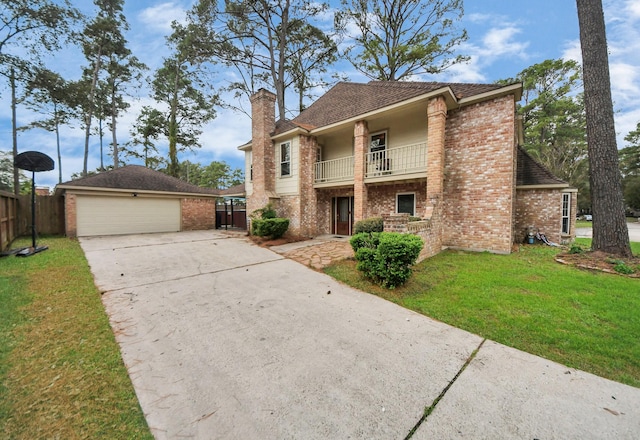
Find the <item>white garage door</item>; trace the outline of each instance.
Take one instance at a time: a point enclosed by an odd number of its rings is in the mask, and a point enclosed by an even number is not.
[[[172,232],[180,230],[180,199],[171,199],[136,197],[82,196],[77,196],[77,236],[111,235],[139,233]]]

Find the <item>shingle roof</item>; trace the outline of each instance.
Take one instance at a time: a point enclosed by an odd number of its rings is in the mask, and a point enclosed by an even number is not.
[[[219,194],[222,196],[227,196],[244,197],[246,194],[245,184],[243,183],[226,189],[220,190],[219,189]]]
[[[532,158],[522,147],[518,147],[516,184],[519,186],[524,185],[551,185],[566,184],[568,183],[556,177],[547,169]]]
[[[196,186],[158,171],[137,165],[128,165],[119,168],[93,175],[63,183],[57,186],[62,188],[71,187],[84,187],[97,188],[120,189],[143,191],[154,191],[199,194],[219,195],[220,190]]]
[[[426,82],[405,82],[373,81],[365,84],[359,83],[341,82],[336,85],[291,121],[296,126],[301,126],[307,128],[322,127],[345,120],[417,97],[436,90],[449,87],[458,99],[472,96],[499,89],[504,86],[493,84],[477,84]],[[277,127],[276,133],[282,133],[292,128],[288,122]]]

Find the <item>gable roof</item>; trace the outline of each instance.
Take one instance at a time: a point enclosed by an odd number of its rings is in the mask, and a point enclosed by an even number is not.
[[[556,177],[545,167],[539,163],[520,146],[518,148],[516,183],[517,186],[546,185],[563,185],[568,186],[568,183]]]
[[[285,132],[295,127],[301,127],[307,129],[326,126],[377,110],[439,90],[450,89],[457,100],[497,90],[505,86],[494,84],[473,84],[457,83],[423,82],[372,81],[365,84],[361,83],[341,82],[337,84],[291,121],[286,121],[279,123],[276,129],[276,134]]]
[[[128,165],[111,170],[60,184],[56,187],[62,189],[85,188],[127,190],[182,193],[185,194],[196,194],[219,195],[221,190],[200,187],[186,182],[158,171],[137,165]]]

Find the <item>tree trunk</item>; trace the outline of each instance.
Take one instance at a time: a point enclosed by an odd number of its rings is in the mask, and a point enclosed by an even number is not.
[[[173,94],[170,108],[169,133],[169,164],[168,168],[169,174],[174,177],[178,177],[178,173],[179,169],[177,155],[177,137],[178,133],[177,120],[178,91],[180,72],[179,63],[176,62],[176,69],[175,73]]]
[[[54,119],[56,139],[57,154],[58,164],[59,183],[62,183],[62,172],[61,159],[60,136],[59,124],[58,111],[58,107],[56,102],[54,102]]]
[[[619,168],[609,70],[604,14],[601,0],[577,0],[577,5],[583,63],[583,76],[589,163],[593,218],[593,233],[592,250],[627,257],[632,255],[625,215],[620,172]]]
[[[16,95],[15,72],[13,68],[11,68],[10,78],[11,88],[11,101],[12,123],[12,135],[13,157],[14,162],[13,173],[14,190],[14,194],[19,195],[20,193],[19,169],[15,165],[15,159],[18,155],[17,138],[17,133],[16,108],[17,104]]]
[[[113,95],[112,97],[111,121],[111,128],[113,152],[113,165],[115,169],[119,167],[119,150],[117,141],[116,128],[117,118],[115,115],[116,110],[115,105],[113,99]]]
[[[101,48],[100,46],[97,56],[94,68],[91,87],[89,95],[89,107],[86,114],[85,121],[85,141],[84,150],[83,177],[86,177],[88,173],[88,164],[89,148],[90,132],[95,100],[95,92],[97,85],[98,75],[101,68]]]

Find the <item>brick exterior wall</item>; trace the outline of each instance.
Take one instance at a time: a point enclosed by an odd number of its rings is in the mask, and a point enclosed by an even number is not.
[[[572,241],[575,236],[575,227],[577,203],[577,194],[571,192],[570,235],[561,235],[562,225],[562,195],[565,191],[558,189],[517,189],[516,219],[514,243],[523,243],[531,227],[534,232],[544,233],[548,239],[552,242],[565,244]]]
[[[73,238],[77,236],[77,199],[75,194],[66,193],[64,197],[65,211],[65,236]]]
[[[415,199],[416,203],[415,210],[416,217],[422,217],[425,211],[426,203],[426,193],[427,193],[425,181],[419,181],[417,182],[408,182],[406,183],[400,182],[393,184],[374,186],[369,187],[369,203],[367,207],[365,218],[376,217],[381,217],[386,214],[391,214],[396,212],[396,195],[399,193],[415,193]]]
[[[509,253],[512,246],[515,188],[514,157],[516,153],[515,136],[515,106],[513,96],[505,96],[450,112],[447,122],[445,150],[443,225],[443,246],[474,250],[487,250],[500,253]]]
[[[183,198],[181,201],[181,230],[185,231],[190,230],[199,230],[216,229],[215,216],[216,210],[215,199],[211,198],[204,199],[198,198]]]
[[[278,216],[289,219],[290,223],[286,235],[291,236],[299,237],[301,234],[301,198],[298,196],[282,196],[274,205]]]

